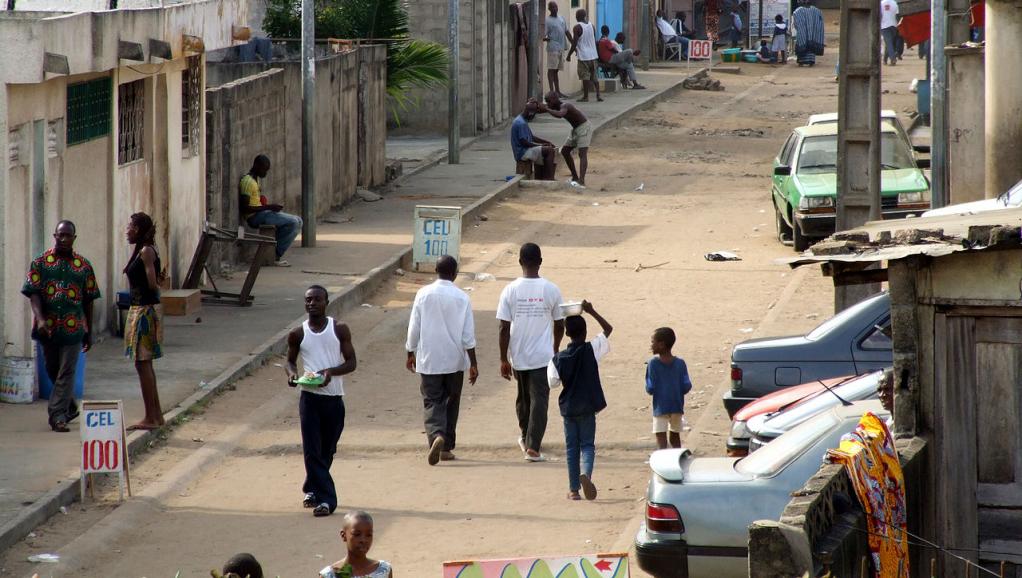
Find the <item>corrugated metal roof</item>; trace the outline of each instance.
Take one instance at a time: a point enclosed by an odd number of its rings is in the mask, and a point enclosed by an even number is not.
[[[977,213],[894,220],[872,221],[852,230],[840,232],[812,247],[800,255],[776,260],[780,264],[786,264],[794,268],[802,265],[832,262],[875,262],[896,260],[912,256],[938,257],[964,251],[978,251],[993,247],[1014,246],[1022,248],[1022,237],[1018,231],[1022,226],[1022,207]]]

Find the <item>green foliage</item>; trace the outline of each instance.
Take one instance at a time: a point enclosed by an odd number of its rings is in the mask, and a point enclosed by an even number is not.
[[[444,45],[410,38],[408,26],[407,0],[316,0],[315,32],[317,38],[376,39],[385,42],[387,46],[387,91],[401,110],[406,110],[411,102],[407,92],[413,88],[436,88],[447,84],[448,52]],[[301,0],[269,0],[263,27],[272,38],[299,38],[301,34]]]

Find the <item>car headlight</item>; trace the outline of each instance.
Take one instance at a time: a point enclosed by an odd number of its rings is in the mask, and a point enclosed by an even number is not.
[[[743,420],[734,420],[731,427],[729,436],[734,439],[747,439],[751,437],[750,433],[747,426],[747,422]]]
[[[827,208],[831,208],[834,207],[834,197],[830,196],[801,196],[799,203],[799,209],[803,210]]]
[[[925,191],[920,191],[900,193],[898,195],[898,205],[907,204],[918,204],[930,202],[931,197],[929,189]]]

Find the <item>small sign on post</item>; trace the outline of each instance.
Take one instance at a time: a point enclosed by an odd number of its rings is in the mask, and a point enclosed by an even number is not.
[[[458,260],[460,249],[461,223],[461,208],[445,206],[416,206],[414,214],[413,269],[417,271],[431,271],[437,260],[444,255],[449,255]]]
[[[710,40],[690,40],[688,48],[688,59],[687,66],[690,66],[692,60],[703,60],[710,59],[712,67],[713,42]]]
[[[118,401],[82,401],[81,412],[82,457],[81,462],[81,498],[84,503],[87,475],[99,473],[119,473],[119,481],[120,499],[123,500],[125,488],[131,496],[128,458],[122,402]]]

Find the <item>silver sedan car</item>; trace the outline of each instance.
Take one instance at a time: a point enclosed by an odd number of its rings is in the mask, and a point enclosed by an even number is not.
[[[695,457],[686,449],[658,450],[651,455],[650,466],[653,473],[647,491],[646,517],[635,539],[638,565],[655,578],[680,578],[710,576],[715,578],[744,577],[748,575],[748,527],[753,521],[778,518],[791,497],[819,468],[828,449],[838,447],[841,436],[852,431],[867,410],[886,420],[890,416],[877,401],[862,401],[851,405],[833,407],[799,425],[756,452],[744,458],[721,458]]]

